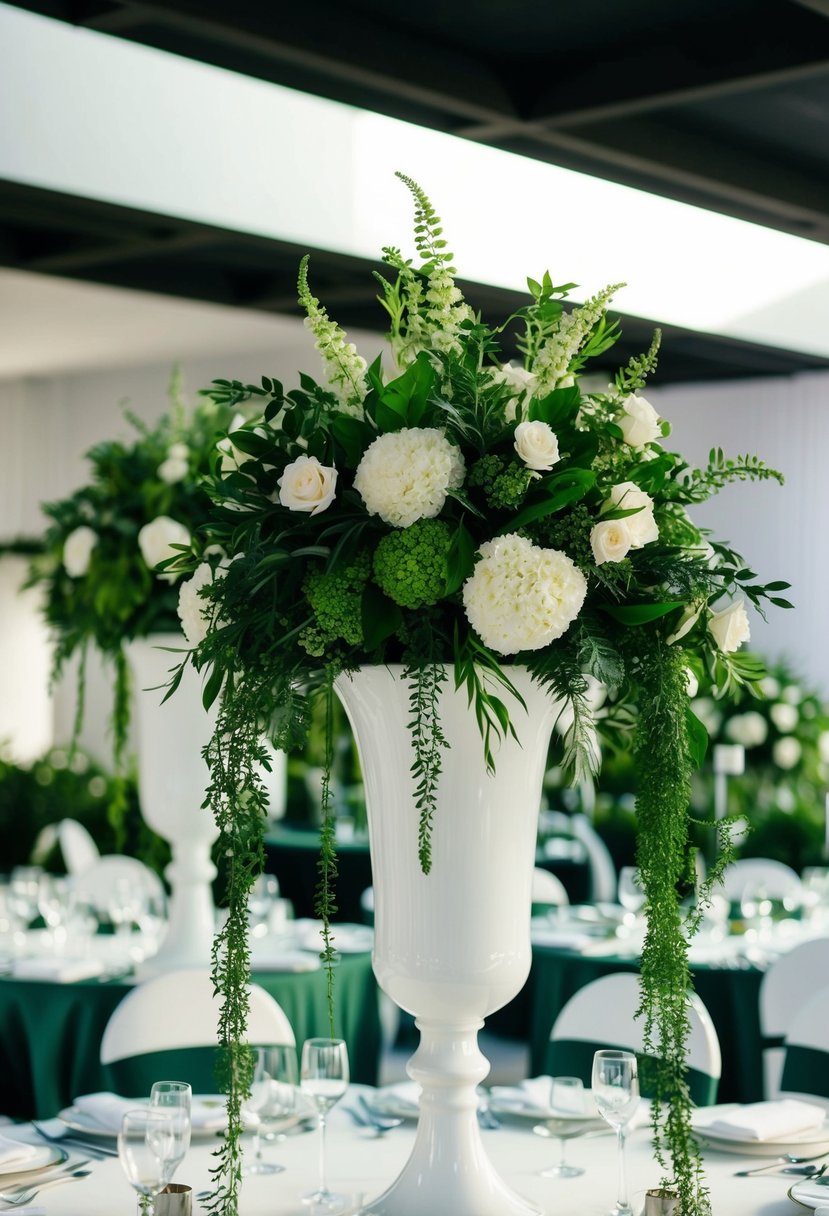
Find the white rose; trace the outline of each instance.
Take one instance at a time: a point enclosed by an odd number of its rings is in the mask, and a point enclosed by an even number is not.
[[[613,562],[621,561],[628,553],[632,545],[632,539],[627,519],[600,521],[591,529],[590,542],[597,567],[608,561]]]
[[[790,736],[786,736],[777,740],[773,746],[772,751],[773,761],[779,768],[788,770],[793,768],[800,762],[802,751],[801,745],[798,740]]]
[[[278,482],[280,504],[293,511],[307,512],[317,514],[325,510],[333,501],[336,489],[337,468],[322,466],[316,457],[301,455],[286,467]]]
[[[153,571],[162,562],[176,555],[178,551],[173,545],[189,546],[191,541],[189,530],[181,523],[167,516],[158,516],[139,530],[138,543],[143,558],[147,566]],[[157,573],[163,580],[172,583],[179,577],[177,573],[166,571]]]
[[[746,641],[750,640],[750,626],[743,599],[735,601],[723,610],[711,613],[708,622],[708,628],[718,647],[724,653],[734,652]]]
[[[66,537],[63,550],[63,565],[68,575],[73,578],[83,577],[88,571],[92,552],[98,543],[98,534],[91,528],[84,525],[75,529]]]
[[[185,479],[189,471],[189,463],[186,457],[182,458],[168,454],[167,458],[159,465],[157,471],[159,478],[167,484],[175,484]]]
[[[660,437],[661,430],[657,413],[645,398],[634,394],[623,401],[623,413],[619,420],[619,425],[623,433],[624,441],[632,447],[640,448]]]
[[[789,733],[795,730],[798,724],[799,718],[798,710],[792,705],[786,702],[780,702],[770,706],[769,715],[776,728],[782,733]]]
[[[612,486],[609,498],[604,505],[606,509],[617,508],[636,513],[624,517],[631,534],[631,547],[637,549],[658,539],[659,531],[654,518],[652,498],[631,481]]]
[[[516,427],[514,447],[519,457],[528,468],[537,471],[549,471],[560,458],[557,438],[551,427],[543,421],[523,421]]]

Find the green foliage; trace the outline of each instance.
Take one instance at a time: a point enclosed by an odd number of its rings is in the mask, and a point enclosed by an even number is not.
[[[480,488],[487,505],[495,511],[513,511],[522,505],[533,479],[531,471],[514,460],[508,460],[493,453],[482,457],[473,465],[469,472],[467,483],[470,488]]]
[[[313,613],[314,625],[325,644],[340,640],[351,646],[360,646],[363,642],[362,611],[362,595],[371,572],[371,555],[364,551],[358,554],[347,567],[333,570],[310,569],[303,583],[303,591]]]

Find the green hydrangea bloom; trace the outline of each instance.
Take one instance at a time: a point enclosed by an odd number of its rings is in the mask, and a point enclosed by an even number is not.
[[[472,467],[467,476],[467,486],[481,488],[488,506],[496,510],[515,510],[522,504],[533,477],[532,471],[519,463],[492,454],[481,457]]]
[[[300,643],[311,655],[322,656],[331,641],[342,640],[350,646],[363,645],[362,614],[362,596],[371,571],[370,554],[361,551],[348,567],[332,571],[312,570],[303,581],[303,590],[316,620],[301,634]]]
[[[374,580],[387,596],[403,608],[416,609],[437,603],[444,596],[447,573],[447,560],[451,539],[451,530],[441,520],[423,519],[404,529],[398,529],[381,539],[374,554]]]

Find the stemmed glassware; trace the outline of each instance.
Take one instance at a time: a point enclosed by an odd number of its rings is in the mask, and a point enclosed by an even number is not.
[[[344,1196],[331,1192],[327,1187],[325,1167],[325,1133],[327,1113],[346,1091],[349,1079],[349,1069],[346,1043],[341,1039],[313,1038],[303,1043],[301,1065],[301,1089],[311,1097],[317,1107],[320,1131],[319,1186],[316,1191],[302,1196],[302,1202],[313,1205],[316,1210],[332,1213],[341,1211],[346,1201]]]
[[[552,1081],[550,1102],[552,1115],[544,1120],[544,1124],[551,1136],[559,1145],[559,1157],[557,1163],[539,1172],[545,1177],[575,1177],[584,1173],[585,1169],[565,1163],[566,1140],[583,1134],[587,1117],[584,1086],[582,1080],[576,1077],[553,1077]]]
[[[642,885],[638,869],[632,866],[626,866],[621,868],[619,875],[617,893],[618,901],[625,910],[625,922],[633,925],[639,912],[645,904],[646,898]]]
[[[294,1045],[277,1046],[261,1046],[254,1049],[256,1054],[255,1067],[250,1096],[244,1104],[244,1114],[254,1125],[254,1160],[245,1170],[251,1174],[269,1174],[283,1171],[285,1167],[279,1164],[265,1161],[262,1155],[262,1137],[277,1131],[294,1112],[296,1107],[297,1065],[296,1052]]]
[[[169,1171],[167,1181],[171,1179],[189,1149],[191,1137],[192,1099],[192,1092],[190,1084],[182,1081],[158,1081],[152,1084],[150,1099],[150,1108],[169,1113],[174,1140],[173,1153],[169,1161]]]
[[[618,1196],[616,1205],[611,1211],[611,1216],[632,1216],[632,1209],[628,1197],[625,1163],[625,1139],[627,1127],[639,1104],[639,1091],[637,1061],[633,1053],[624,1050],[598,1050],[594,1056],[592,1075],[592,1093],[597,1108],[601,1116],[617,1133],[619,1168]]]
[[[176,1150],[175,1123],[172,1112],[163,1108],[145,1107],[124,1113],[117,1141],[119,1159],[126,1177],[139,1196],[139,1208],[143,1216],[148,1216],[152,1206],[152,1200],[168,1183]]]

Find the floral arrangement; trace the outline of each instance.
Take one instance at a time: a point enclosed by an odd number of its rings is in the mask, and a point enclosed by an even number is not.
[[[223,406],[205,401],[189,412],[181,398],[179,377],[176,372],[171,383],[171,409],[151,428],[128,412],[126,417],[137,433],[134,442],[105,441],[88,451],[89,481],[70,496],[42,507],[51,522],[45,534],[43,551],[32,560],[28,585],[41,584],[45,592],[45,615],[55,641],[53,680],[59,677],[67,660],[77,652],[81,660],[75,728],[76,737],[83,720],[85,659],[91,643],[113,664],[115,690],[112,723],[116,772],[123,772],[129,722],[130,685],[123,644],[159,631],[180,631],[178,600],[180,574],[167,568],[171,559],[190,549],[191,538],[207,518],[212,504],[201,483],[216,450],[217,438],[228,429],[233,415]],[[115,827],[123,818],[125,786],[113,801],[112,816]]]
[[[401,663],[411,689],[412,772],[420,813],[417,847],[427,872],[443,746],[437,694],[447,679],[466,690],[481,731],[483,760],[492,768],[494,740],[515,730],[502,695],[512,688],[509,664],[522,664],[566,709],[562,764],[579,778],[599,761],[589,681],[600,680],[618,707],[640,706],[634,746],[639,776],[639,856],[650,924],[642,962],[642,1014],[649,1054],[658,1059],[653,1133],[666,1179],[679,1189],[683,1216],[709,1211],[704,1179],[690,1133],[691,1104],[685,1075],[687,951],[677,907],[677,885],[685,874],[690,772],[705,750],[705,729],[688,706],[688,663],[703,665],[717,694],[762,677],[762,664],[738,650],[749,634],[745,602],[780,601],[781,582],[763,586],[728,545],[707,540],[686,511],[735,479],[780,477],[751,456],[729,461],[718,449],[700,471],[662,445],[670,429],[642,394],[660,342],[619,371],[603,393],[583,393],[578,377],[588,361],[607,352],[619,333],[607,310],[618,283],[569,311],[563,302],[574,285],[528,279],[529,303],[500,326],[487,325],[462,298],[437,215],[420,187],[403,177],[415,200],[415,262],[391,246],[383,251],[389,277],[378,275],[379,300],[389,317],[392,370],[363,359],[310,290],[307,257],[299,267],[298,294],[323,362],[325,385],[304,374],[295,390],[265,376],[257,386],[219,379],[206,394],[216,405],[258,407],[259,417],[229,434],[209,487],[216,505],[181,595],[194,666],[205,672],[205,703],[220,699],[217,731],[206,752],[212,774],[208,796],[231,859],[228,921],[214,945],[214,980],[224,999],[221,1029],[227,1072],[229,1127],[221,1154],[213,1209],[231,1215],[238,1209],[240,1104],[250,1077],[243,994],[248,969],[245,901],[260,856],[265,797],[258,774],[263,724],[286,750],[304,733],[315,696],[326,706],[327,770],[331,765],[333,685],[337,675],[363,664]],[[318,905],[327,963],[333,957],[328,925],[336,866],[330,809],[323,809]],[[502,352],[510,326],[524,366],[512,366]],[[605,709],[600,729],[612,730],[613,714]]]

